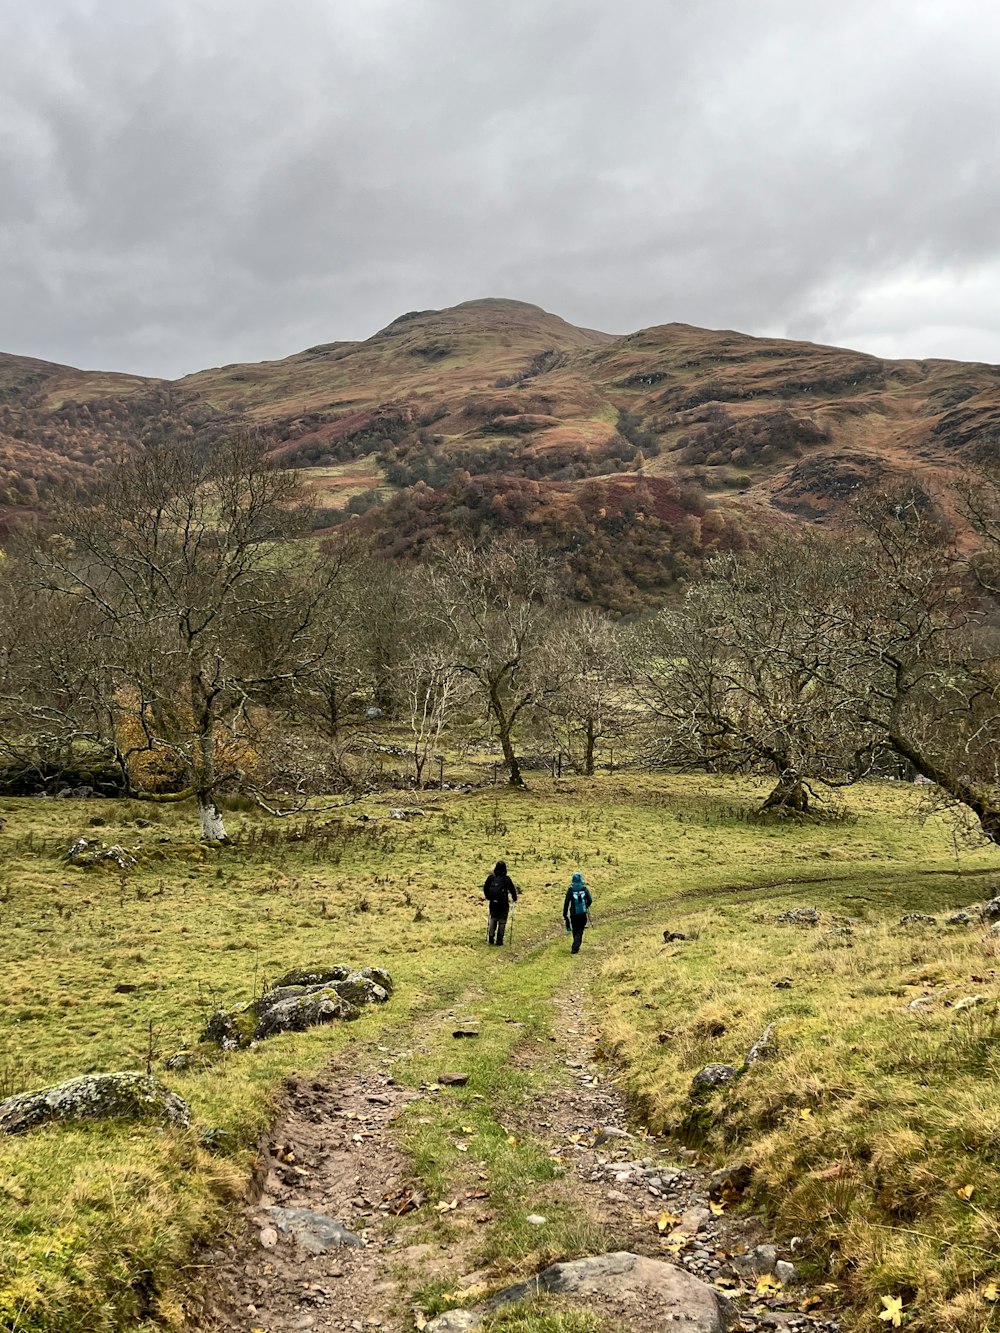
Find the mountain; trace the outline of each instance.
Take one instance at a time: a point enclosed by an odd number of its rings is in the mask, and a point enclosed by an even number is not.
[[[332,529],[350,512],[392,556],[415,558],[434,540],[516,526],[561,551],[578,596],[627,610],[657,601],[710,550],[739,546],[764,524],[826,520],[867,480],[903,478],[937,492],[960,465],[995,456],[1000,435],[1000,367],[938,360],[891,361],[838,348],[667,324],[619,337],[578,327],[527,303],[493,299],[402,315],[366,341],[326,343],[277,362],[223,366],[171,382],[81,371],[14,356],[0,356],[0,493],[10,506],[43,506],[47,489],[60,482],[86,489],[105,463],[135,443],[192,436],[208,443],[243,425],[260,429],[283,462],[308,471]]]

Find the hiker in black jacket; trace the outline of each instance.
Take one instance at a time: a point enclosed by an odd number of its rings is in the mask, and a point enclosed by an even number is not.
[[[574,872],[564,900],[563,916],[568,930],[572,931],[573,942],[571,952],[575,954],[579,952],[585,928],[589,921],[588,913],[592,903],[592,897],[581,872]]]
[[[510,908],[510,900],[517,901],[518,891],[507,871],[506,863],[502,860],[497,862],[495,867],[484,883],[483,890],[484,896],[489,904],[488,944],[502,946]]]

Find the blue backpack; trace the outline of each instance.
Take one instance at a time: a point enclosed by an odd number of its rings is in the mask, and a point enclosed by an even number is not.
[[[587,911],[586,889],[582,887],[572,890],[572,895],[570,909],[571,915],[576,916],[586,915]]]

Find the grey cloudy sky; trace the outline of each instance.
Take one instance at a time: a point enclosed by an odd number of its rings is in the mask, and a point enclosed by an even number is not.
[[[36,0],[0,0],[0,349],[85,366],[173,375],[224,362],[279,357],[321,341],[368,336],[401,312],[495,294],[536,302],[574,322],[621,333],[672,320],[851,345],[889,356],[951,356],[1000,362],[1000,8],[991,0]]]

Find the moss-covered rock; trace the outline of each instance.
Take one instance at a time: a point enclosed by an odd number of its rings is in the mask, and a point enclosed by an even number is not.
[[[276,979],[274,985],[275,989],[290,986],[314,986],[343,980],[352,974],[353,969],[345,964],[324,967],[318,966],[292,969]]]
[[[89,1120],[119,1118],[134,1121],[187,1126],[190,1118],[188,1105],[183,1099],[148,1076],[137,1072],[123,1072],[99,1075],[88,1075],[36,1092],[14,1096],[0,1103],[0,1133],[20,1134],[48,1123],[70,1123]]]
[[[332,983],[332,988],[343,998],[350,1003],[358,1006],[374,1003],[385,1003],[389,997],[389,991],[370,977],[361,973],[353,973],[345,979]]]
[[[310,1027],[336,1020],[351,1021],[361,1016],[361,1008],[339,994],[333,986],[312,989],[304,993],[286,998],[267,1008],[260,1018],[255,1031],[255,1039],[262,1040],[284,1031],[302,1031]]]
[[[378,967],[364,967],[357,970],[360,976],[369,978],[386,991],[388,995],[392,995],[394,988],[394,982],[392,976],[386,969]]]
[[[351,1021],[359,1017],[363,1006],[388,1001],[393,985],[391,975],[382,968],[363,968],[355,972],[343,964],[323,969],[294,969],[284,974],[273,988],[248,1003],[230,1011],[219,1009],[210,1016],[199,1040],[229,1050],[244,1048],[254,1041],[264,1039],[283,1031],[300,1031],[312,1026],[336,1020]],[[306,980],[318,977],[321,981]]]

